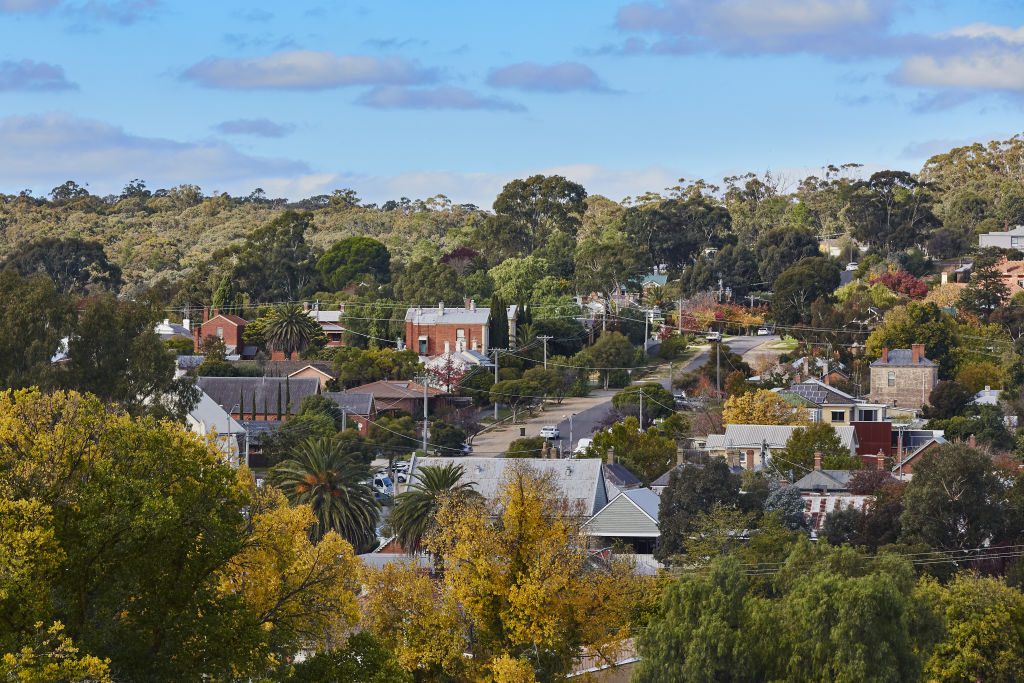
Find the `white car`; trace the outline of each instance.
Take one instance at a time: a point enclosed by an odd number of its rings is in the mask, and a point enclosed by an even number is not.
[[[846,265],[845,271],[855,271],[859,268],[859,264],[857,263],[851,262]]]
[[[706,336],[706,341],[711,342],[717,342],[721,341],[722,337],[721,332],[709,332]]]
[[[763,336],[770,335],[770,330],[766,327],[761,327],[756,331],[757,336]]]
[[[540,431],[540,436],[546,439],[555,439],[559,438],[560,433],[557,426],[551,425],[547,425],[542,427]]]

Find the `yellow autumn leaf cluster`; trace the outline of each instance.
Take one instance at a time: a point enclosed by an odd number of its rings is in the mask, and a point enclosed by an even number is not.
[[[434,530],[425,542],[441,571],[435,580],[409,567],[372,572],[364,622],[396,651],[405,669],[435,667],[460,680],[531,681],[533,672],[541,679],[568,672],[583,648],[599,653],[621,641],[629,633],[631,608],[641,580],[627,564],[595,558],[587,548],[581,517],[552,482],[522,462],[510,467],[502,490],[490,506],[477,499],[451,498],[439,506]]]
[[[729,397],[724,404],[722,418],[724,424],[780,425],[810,425],[809,416],[804,408],[789,405],[775,392],[763,388],[753,392]]]

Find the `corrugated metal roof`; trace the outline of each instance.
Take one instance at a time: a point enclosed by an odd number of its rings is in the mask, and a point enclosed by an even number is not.
[[[446,306],[442,309],[438,308],[411,308],[406,311],[405,321],[421,325],[440,324],[451,324],[482,325],[487,324],[490,318],[490,307],[479,307],[474,310],[470,310],[463,307],[450,307]]]
[[[707,435],[707,449],[738,448],[748,448],[759,447],[765,443],[769,449],[776,449],[783,448],[794,430],[801,427],[792,425],[753,425],[731,424],[726,427],[725,434],[721,435]],[[857,444],[856,430],[853,426],[840,425],[834,428],[843,445],[853,452]]]
[[[794,484],[800,491],[849,491],[849,482],[853,475],[853,471],[843,470],[826,470],[813,470],[799,480]]]
[[[526,463],[556,484],[572,505],[581,504],[584,516],[592,516],[606,504],[603,479],[602,461],[597,458],[569,459],[455,457],[421,457],[416,459],[416,468],[427,466],[461,465],[464,471],[459,483],[472,483],[475,490],[487,500],[494,500],[501,488],[508,468],[516,463]]]
[[[651,490],[646,488],[639,488],[625,491],[620,494],[627,497],[657,523],[659,518],[660,497]]]
[[[374,397],[372,393],[360,392],[324,392],[323,395],[333,400],[341,408],[352,414],[364,416],[369,415],[372,411],[373,401]]]
[[[423,398],[423,385],[411,381],[401,380],[381,380],[355,387],[351,391],[358,393],[366,393],[373,394],[376,399],[386,399]],[[448,395],[447,393],[432,386],[428,386],[428,397],[434,397],[440,395]]]

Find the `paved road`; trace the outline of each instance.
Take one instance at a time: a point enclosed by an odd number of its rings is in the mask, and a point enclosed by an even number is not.
[[[774,336],[749,336],[727,337],[722,341],[730,348],[732,352],[742,356],[758,346],[765,343],[778,341],[781,337],[772,335]],[[710,347],[701,352],[688,363],[680,372],[688,372],[698,369],[706,363],[709,357]],[[731,370],[727,370],[723,367],[722,378],[723,384],[726,377]]]

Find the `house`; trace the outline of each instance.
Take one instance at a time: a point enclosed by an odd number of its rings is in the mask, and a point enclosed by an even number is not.
[[[1011,230],[1007,224],[1007,229],[1003,231],[990,232],[979,235],[979,245],[981,248],[990,247],[996,247],[1004,249],[1017,249],[1024,250],[1024,226],[1017,225]]]
[[[155,332],[163,342],[173,339],[182,339],[193,340],[192,333],[188,326],[183,324],[171,323],[166,317],[162,322],[157,324],[154,328]]]
[[[206,360],[205,355],[178,355],[175,360],[176,364],[175,377],[178,378],[187,374],[192,373]]]
[[[824,470],[821,465],[821,452],[815,453],[814,469],[793,484],[798,489],[805,504],[804,515],[812,530],[819,531],[827,515],[838,510],[850,508],[864,511],[873,500],[873,496],[854,494],[849,490],[854,471],[844,470]],[[884,467],[884,458],[876,455],[875,459],[879,468]]]
[[[243,463],[247,464],[246,440],[246,429],[230,415],[227,411],[205,392],[201,391],[198,403],[186,414],[186,425],[190,431],[204,437],[213,437],[216,445],[230,463],[236,467]]]
[[[423,415],[424,385],[408,380],[380,380],[375,382],[354,387],[345,393],[355,393],[372,394],[374,398],[375,409],[377,413],[404,411],[418,417]],[[427,394],[431,412],[435,412],[440,406],[449,403],[451,394],[433,386],[427,386]]]
[[[261,420],[277,419],[282,416],[286,419],[297,414],[303,398],[321,393],[320,382],[314,378],[240,377],[199,377],[198,386],[234,417]]]
[[[806,356],[793,361],[789,364],[793,369],[798,382],[806,378],[816,378],[829,385],[835,381],[849,379],[849,375],[845,371],[845,365],[833,359],[816,356]]]
[[[610,502],[602,508],[584,524],[584,530],[590,540],[590,547],[614,547],[630,549],[635,554],[648,555],[654,552],[660,533],[658,524],[660,500],[659,496],[648,488],[637,488],[622,491]]]
[[[341,320],[345,313],[345,304],[341,303],[338,310],[321,310],[319,300],[311,306],[308,302],[303,304],[303,308],[312,319],[320,325],[328,340],[327,347],[334,347],[344,346],[343,336],[346,329],[341,324]]]
[[[893,474],[903,478],[908,476],[912,476],[913,468],[923,458],[932,454],[940,447],[949,442],[940,434],[928,438],[922,443],[915,444],[912,448],[904,451],[907,454],[899,460],[892,468]],[[969,445],[974,446],[974,437],[972,436]]]
[[[342,411],[345,423],[351,419],[357,427],[360,434],[367,435],[369,430],[369,426],[376,418],[377,413],[375,408],[374,395],[370,393],[351,391],[344,392],[324,392],[323,395],[334,401]]]
[[[731,424],[727,426],[724,434],[712,434],[707,436],[706,448],[710,456],[726,458],[728,465],[756,470],[763,468],[771,458],[773,451],[783,451],[788,440],[794,430],[801,427],[792,425],[753,425]],[[841,425],[834,427],[844,447],[848,449],[851,455],[856,453],[858,445],[856,430],[852,426]]]
[[[976,393],[972,402],[973,405],[998,405],[1001,392],[1001,390],[993,390],[990,386],[986,385],[983,390]]]
[[[812,419],[816,422],[824,422],[834,425],[849,425],[855,422],[869,422],[884,421],[886,417],[886,405],[862,401],[831,386],[826,381],[815,379],[808,379],[802,382],[791,384],[786,392],[798,395],[817,408]]]
[[[209,337],[218,337],[224,342],[228,355],[250,356],[255,355],[255,347],[243,348],[242,337],[249,322],[238,316],[229,314],[221,314],[218,309],[214,309],[211,318],[209,308],[204,308],[202,324],[195,326],[192,331],[194,338],[195,350],[199,350],[203,340]]]
[[[440,302],[437,308],[410,308],[405,315],[406,335],[406,347],[417,352],[421,356],[432,358],[440,354],[455,351],[475,351],[486,356],[490,349],[489,328],[491,308],[477,308],[475,301],[466,299],[464,307],[445,307],[444,302]],[[516,336],[516,319],[518,315],[518,307],[512,304],[506,311],[510,339]]]
[[[644,276],[640,282],[640,289],[646,296],[655,287],[663,287],[667,284],[668,278],[668,274],[660,274],[652,273]]]
[[[418,457],[413,467],[459,465],[463,467],[463,474],[458,483],[471,483],[475,491],[488,501],[494,501],[504,485],[508,468],[517,464],[525,464],[538,471],[555,485],[568,500],[572,511],[589,518],[606,505],[607,501],[603,476],[602,460],[597,458],[571,459],[456,457]],[[415,474],[414,470],[410,471],[410,481]]]
[[[938,365],[925,357],[924,344],[913,344],[910,349],[882,349],[881,357],[870,364],[870,384],[871,390],[869,397],[873,402],[906,409],[919,409],[926,405],[931,391],[938,382]]]
[[[609,456],[609,461],[603,465],[603,474],[606,490],[606,496],[608,500],[614,499],[617,495],[623,491],[636,489],[642,487],[642,482],[622,464],[613,461],[613,456]]]

